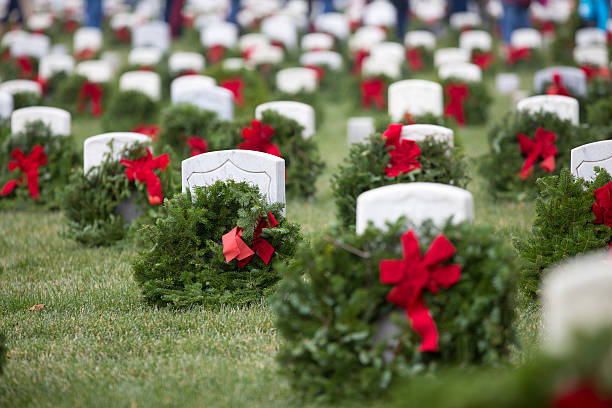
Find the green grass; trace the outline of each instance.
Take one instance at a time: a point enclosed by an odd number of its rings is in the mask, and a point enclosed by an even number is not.
[[[130,246],[88,250],[71,241],[61,238],[62,214],[38,211],[0,212],[0,330],[8,337],[9,359],[4,376],[0,378],[0,406],[28,406],[45,407],[68,406],[190,406],[213,407],[236,406],[290,406],[301,405],[283,377],[278,376],[274,357],[281,341],[274,328],[272,313],[265,302],[243,309],[224,309],[215,313],[199,308],[183,311],[152,308],[141,301],[138,288],[131,277],[130,264],[136,250]],[[310,233],[323,229],[334,220],[335,212],[329,179],[348,151],[346,140],[346,120],[350,110],[349,104],[328,104],[324,106],[326,119],[316,137],[327,168],[317,183],[318,192],[315,198],[307,202],[292,201],[288,203],[288,218],[302,224],[305,232]],[[533,204],[492,202],[480,175],[474,174],[469,189],[475,196],[477,222],[493,224],[507,238],[528,228],[533,218]],[[486,126],[458,130],[470,163],[476,165],[479,157],[487,153]],[[538,312],[534,307],[520,311],[517,326],[521,340],[528,344],[534,341]],[[79,142],[101,131],[100,123],[86,117],[79,117],[74,120],[73,128]],[[498,120],[512,106],[508,98],[496,97],[491,113],[492,121]],[[39,312],[29,312],[30,306],[43,303],[47,306]],[[520,351],[513,357],[521,359]]]

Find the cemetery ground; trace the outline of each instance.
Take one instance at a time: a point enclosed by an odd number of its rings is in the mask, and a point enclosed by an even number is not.
[[[0,384],[0,406],[213,406],[288,406],[303,405],[279,374],[275,356],[281,341],[274,328],[274,316],[265,301],[244,309],[223,308],[219,311],[196,308],[187,310],[157,309],[143,302],[130,270],[130,262],[138,249],[131,246],[89,249],[61,236],[63,214],[36,210],[5,213],[0,214],[0,328],[8,337],[9,360]],[[301,224],[306,235],[320,231],[333,222],[335,211],[329,177],[347,154],[346,127],[349,105],[325,103],[325,121],[320,123],[316,138],[327,167],[323,176],[319,178],[316,198],[306,202],[288,201],[288,218]],[[491,198],[481,177],[474,171],[468,188],[475,196],[476,223],[490,223],[509,241],[529,228],[534,215],[533,203],[496,202]],[[487,129],[511,109],[510,97],[496,95],[488,125],[457,130],[472,168],[487,150]],[[519,343],[526,345],[533,343],[539,314],[533,305],[527,309],[519,303],[516,324]],[[81,143],[86,137],[101,133],[99,121],[84,117],[75,117],[72,130]],[[523,88],[530,89],[530,74],[522,77]],[[29,311],[36,304],[46,305],[41,311]],[[370,405],[389,406],[382,399]],[[517,349],[512,358],[521,359],[521,353]],[[486,82],[494,93],[490,78]]]

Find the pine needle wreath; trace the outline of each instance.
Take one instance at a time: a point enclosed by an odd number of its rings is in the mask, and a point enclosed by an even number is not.
[[[42,102],[42,98],[34,92],[17,92],[12,95],[13,97],[13,105],[14,110],[26,107],[33,106],[39,106]]]
[[[105,109],[102,120],[102,126],[105,131],[126,131],[134,128],[143,123],[153,123],[157,122],[158,105],[154,100],[142,92],[134,90],[120,91],[113,94],[107,109]]]
[[[67,77],[57,85],[57,90],[52,98],[54,104],[64,109],[69,111],[73,114],[77,113],[79,94],[83,85],[88,80],[85,76],[74,74]],[[103,93],[101,99],[102,108],[105,109],[111,97],[111,87],[107,84],[99,84],[103,89]],[[86,107],[84,112],[90,112],[90,109]]]
[[[540,178],[536,182],[540,192],[536,201],[536,217],[529,236],[514,239],[514,245],[522,258],[526,261],[522,276],[524,291],[532,298],[536,298],[541,278],[547,268],[569,257],[596,249],[607,248],[612,238],[612,228],[604,224],[594,224],[593,204],[596,200],[594,191],[612,181],[612,177],[603,169],[598,171],[595,180],[591,182],[572,175],[568,169],[564,168],[559,175]]]
[[[177,195],[165,203],[165,216],[143,230],[142,234],[149,247],[138,255],[132,264],[135,279],[141,287],[144,298],[152,304],[182,307],[201,305],[211,308],[227,305],[238,306],[253,303],[272,292],[281,276],[272,266],[274,262],[282,264],[290,261],[301,238],[298,226],[287,221],[282,214],[283,203],[270,204],[259,192],[258,188],[230,180],[226,182],[218,181],[210,186],[197,188],[193,195],[189,192]],[[267,264],[257,255],[241,269],[235,260],[226,261],[223,252],[222,236],[238,226],[243,230],[242,238],[247,245],[252,245],[255,229],[261,219],[267,216],[270,211],[280,224],[273,228],[264,228],[261,237],[274,247],[271,263]]]
[[[276,268],[284,278],[272,304],[278,316],[276,326],[283,339],[278,356],[279,364],[295,390],[302,395],[320,400],[337,400],[378,394],[389,385],[393,375],[399,372],[411,375],[452,365],[495,364],[505,361],[512,338],[513,301],[515,269],[513,252],[491,228],[464,223],[435,228],[428,221],[418,229],[418,240],[422,252],[426,251],[433,239],[442,231],[456,248],[456,255],[448,261],[461,267],[461,277],[457,283],[435,295],[427,292],[423,298],[439,331],[439,352],[419,352],[421,337],[412,330],[404,312],[385,299],[392,287],[380,283],[379,264],[382,259],[402,259],[400,236],[410,228],[403,219],[390,224],[387,233],[370,227],[360,237],[351,232],[329,231],[314,238],[310,244],[300,246],[293,262]],[[386,340],[375,341],[381,322],[393,312],[391,319],[401,329],[398,335],[399,345],[394,349],[395,359],[385,363],[384,353],[390,349]]]
[[[27,156],[36,145],[41,145],[47,157],[47,164],[39,167],[38,172],[39,198],[35,201],[30,195],[27,187],[19,186],[10,194],[0,199],[0,204],[4,207],[21,207],[34,203],[44,205],[48,208],[54,209],[58,207],[61,193],[67,184],[72,171],[80,162],[73,136],[69,135],[54,135],[49,127],[41,121],[34,121],[26,124],[24,131],[16,134],[9,135],[3,143],[0,153],[0,185],[19,176],[19,171],[8,172],[8,163],[13,159],[9,156],[15,149],[19,149]]]
[[[584,144],[604,139],[606,135],[597,130],[573,125],[570,121],[561,119],[553,113],[543,112],[534,114],[525,112],[515,112],[507,115],[502,122],[494,126],[488,134],[490,152],[481,159],[480,171],[489,184],[489,190],[491,194],[500,198],[515,199],[527,199],[536,195],[536,185],[535,180],[540,177],[558,174],[563,163],[569,163],[571,149]],[[525,161],[525,156],[521,154],[517,134],[522,133],[532,138],[539,127],[557,134],[555,143],[558,153],[554,158],[558,165],[550,174],[541,168],[539,164],[534,165],[532,174],[524,180],[518,174]]]
[[[126,167],[120,164],[118,160],[112,160],[108,154],[101,165],[93,168],[85,175],[81,169],[76,169],[72,174],[62,194],[62,208],[67,224],[63,235],[88,246],[108,246],[125,238],[130,230],[130,226],[137,227],[157,217],[164,210],[158,205],[153,206],[148,204],[146,184],[128,180],[126,176]],[[161,180],[163,197],[170,197],[176,192],[180,191],[180,171],[174,161],[167,167],[165,172],[155,171]],[[144,144],[134,144],[122,151],[120,157],[132,160],[146,155]],[[118,209],[119,205],[129,206],[142,215],[131,221],[125,220]]]
[[[443,89],[446,89],[451,83],[458,84],[463,84],[467,85],[468,91],[468,97],[464,99],[463,105],[466,124],[471,125],[477,125],[487,123],[489,109],[492,104],[492,98],[490,93],[486,86],[485,82],[468,82],[450,79],[442,82]]]
[[[332,188],[339,221],[345,227],[355,226],[356,200],[361,193],[379,187],[398,183],[415,182],[432,182],[450,184],[463,188],[469,183],[467,164],[457,147],[451,148],[448,143],[436,141],[430,137],[418,144],[422,152],[417,159],[423,168],[404,173],[396,177],[388,177],[384,172],[391,158],[389,152],[391,148],[386,146],[385,139],[378,132],[371,136],[366,142],[352,145],[349,151],[348,157],[334,174],[332,180]]]

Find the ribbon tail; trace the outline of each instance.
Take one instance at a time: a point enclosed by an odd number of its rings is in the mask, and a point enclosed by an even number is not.
[[[419,351],[424,352],[434,352],[438,351],[438,334],[436,325],[429,311],[423,301],[422,297],[419,297],[413,304],[406,309],[407,316],[411,322],[414,329],[421,337],[422,341]]]
[[[256,242],[254,246],[255,251],[265,264],[268,264],[271,258],[274,251],[274,247],[267,241],[263,239],[259,238]]]
[[[10,194],[16,187],[18,183],[18,181],[16,180],[11,180],[6,183],[5,184],[0,192],[0,196],[4,196]]]
[[[38,169],[34,169],[36,170],[29,171],[27,174],[27,180],[29,192],[31,196],[35,199],[39,199],[39,189],[38,178],[39,174],[38,173]]]
[[[223,248],[223,253],[227,263],[236,258],[239,262],[253,257],[254,253],[241,238],[241,228],[237,227],[222,236]]]
[[[151,171],[152,174],[147,177],[146,184],[147,186],[149,203],[153,205],[161,204],[163,202],[163,198],[160,179]]]

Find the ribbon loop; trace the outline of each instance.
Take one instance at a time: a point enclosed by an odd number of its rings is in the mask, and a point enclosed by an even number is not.
[[[408,63],[409,68],[414,71],[421,71],[424,67],[424,65],[421,53],[421,49],[417,47],[413,47],[406,50],[406,59]]]
[[[29,155],[26,156],[21,149],[17,148],[12,151],[10,156],[14,161],[9,161],[8,166],[10,172],[12,172],[19,169],[26,176],[29,193],[32,198],[37,199],[39,198],[39,186],[38,182],[39,174],[39,167],[47,164],[47,157],[41,145],[37,144],[32,149]],[[23,183],[23,175],[17,180],[11,180],[6,183],[0,192],[0,196],[4,196],[10,194],[18,185]]]
[[[223,80],[220,85],[222,87],[227,89],[233,93],[235,103],[240,106],[245,106],[245,100],[243,94],[243,90],[245,86],[244,80],[240,77],[236,77],[231,79]]]
[[[278,147],[270,141],[275,132],[271,126],[267,125],[263,125],[261,121],[253,119],[251,122],[251,127],[243,127],[242,136],[245,141],[238,146],[239,149],[257,151],[267,153],[279,157],[281,157]]]
[[[386,140],[386,146],[394,148],[389,151],[390,159],[388,164],[385,168],[384,173],[389,177],[396,177],[404,173],[408,173],[416,169],[423,168],[418,160],[421,151],[417,144],[412,140],[405,139],[401,139],[402,124],[390,124],[388,128],[382,135]]]
[[[242,228],[236,227],[229,232],[223,235],[223,252],[226,258],[226,262],[229,262],[233,259],[237,259],[239,267],[242,268],[248,264],[253,258],[257,254],[264,263],[268,264],[274,252],[274,247],[267,241],[261,237],[264,228],[274,228],[279,225],[272,213],[268,212],[267,217],[260,219],[254,232],[252,244],[250,248],[244,242],[241,238]]]
[[[375,78],[367,80],[366,79],[362,80],[360,86],[362,98],[361,100],[361,104],[364,109],[369,107],[373,104],[379,109],[383,109],[385,106],[385,100],[383,95],[385,88],[385,83],[382,79],[378,78]]]
[[[164,154],[154,159],[149,148],[146,148],[146,156],[133,160],[121,159],[119,164],[126,166],[126,177],[131,181],[135,180],[147,185],[149,203],[154,205],[163,203],[163,198],[160,179],[152,170],[159,169],[164,172],[170,160],[168,154]]]
[[[85,109],[85,104],[88,99],[91,101],[91,112],[93,116],[97,117],[102,114],[102,109],[101,100],[104,90],[102,86],[98,84],[91,82],[87,80],[83,84],[80,90],[78,97],[78,102],[77,111],[82,113]]]
[[[467,98],[469,98],[469,87],[465,84],[459,84],[451,83],[446,86],[445,92],[449,99],[445,108],[445,115],[447,116],[454,117],[458,124],[461,126],[465,125],[466,120],[465,117],[464,103]]]
[[[524,180],[532,173],[533,167],[539,158],[543,159],[539,166],[547,172],[551,172],[556,168],[555,157],[558,153],[557,149],[554,143],[556,139],[556,134],[539,126],[535,133],[534,140],[521,133],[517,134],[521,154],[526,155],[525,161],[519,173],[520,177]]]

